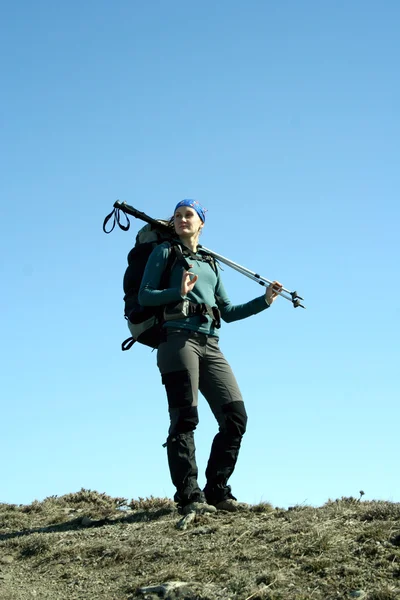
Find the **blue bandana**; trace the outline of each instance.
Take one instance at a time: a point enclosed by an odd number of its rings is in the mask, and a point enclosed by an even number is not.
[[[187,206],[193,208],[197,213],[204,224],[205,220],[205,215],[206,209],[203,208],[196,200],[190,199],[185,199],[181,201],[176,205],[174,213],[175,213],[177,209],[183,206]]]

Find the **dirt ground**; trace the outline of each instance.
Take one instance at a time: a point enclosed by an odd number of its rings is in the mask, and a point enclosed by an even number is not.
[[[0,600],[137,600],[155,600],[159,598],[171,600],[330,600],[358,598],[366,600],[400,600],[400,504],[380,501],[365,502],[352,498],[330,501],[321,507],[294,506],[286,511],[264,503],[235,514],[220,511],[214,514],[199,515],[185,523],[170,499],[149,498],[130,501],[87,490],[60,497],[52,497],[27,505],[0,504]]]

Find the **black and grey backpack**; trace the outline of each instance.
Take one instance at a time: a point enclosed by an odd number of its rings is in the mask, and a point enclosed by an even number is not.
[[[156,246],[166,241],[171,243],[167,265],[163,273],[160,285],[161,289],[167,287],[172,267],[176,259],[176,242],[167,230],[156,229],[150,224],[145,226],[137,233],[135,245],[127,256],[128,264],[123,279],[124,301],[124,314],[131,332],[132,336],[122,343],[122,350],[128,350],[136,341],[153,348],[157,348],[160,341],[160,332],[162,321],[163,307],[142,307],[138,301],[138,295],[144,271],[149,257]],[[160,221],[162,225],[168,226],[168,222]]]

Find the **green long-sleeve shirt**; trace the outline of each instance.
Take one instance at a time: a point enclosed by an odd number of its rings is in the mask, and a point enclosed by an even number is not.
[[[201,260],[202,251],[199,251],[195,258],[188,259],[193,266],[190,270],[191,273],[198,275],[198,279],[192,291],[185,296],[181,296],[181,287],[183,271],[183,267],[176,263],[172,268],[168,289],[158,290],[162,275],[167,263],[170,244],[165,241],[154,249],[148,260],[141,284],[138,297],[139,303],[143,306],[160,306],[172,303],[176,303],[186,298],[193,303],[205,303],[212,307],[217,306],[221,313],[221,318],[226,322],[231,322],[243,319],[269,308],[263,295],[243,304],[233,305],[228,297],[220,277],[219,268],[216,273],[209,263]],[[167,327],[188,329],[218,337],[218,331],[212,325],[212,319],[206,314],[207,322],[203,322],[197,314],[186,318],[168,321],[163,325]]]

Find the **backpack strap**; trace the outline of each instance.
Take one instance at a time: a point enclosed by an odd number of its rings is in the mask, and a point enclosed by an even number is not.
[[[160,289],[165,289],[167,286],[174,265],[177,259],[177,251],[178,245],[171,243],[167,260],[164,270],[161,277],[160,284]],[[183,259],[183,254],[182,257]]]
[[[190,269],[190,265],[188,261],[185,257],[183,253],[182,249],[180,245],[176,243],[171,246],[172,249],[173,247],[178,261],[185,269],[185,270],[189,270]]]
[[[128,338],[122,342],[121,347],[122,351],[126,351],[130,349],[136,341],[134,337],[130,337]]]
[[[194,253],[189,249],[185,247],[183,251],[179,244],[175,243],[177,255],[185,269],[188,270],[190,267],[189,262],[185,258],[185,254],[195,260],[199,260],[199,257],[203,261],[208,263],[214,271],[217,276],[218,272],[217,262],[215,258],[209,254],[203,253],[199,255]]]
[[[204,316],[207,315],[212,319],[212,326],[218,329],[221,327],[221,314],[217,306],[213,307],[205,303],[197,304],[189,302],[189,315],[199,315],[204,318],[204,323],[208,320]]]
[[[215,258],[213,256],[206,254],[204,257],[205,262],[208,262],[213,270],[218,277],[218,271],[217,262]]]

